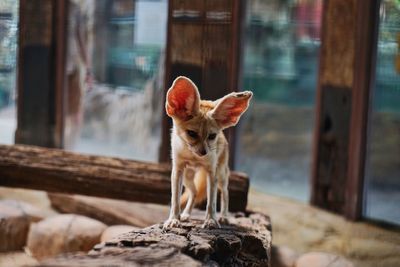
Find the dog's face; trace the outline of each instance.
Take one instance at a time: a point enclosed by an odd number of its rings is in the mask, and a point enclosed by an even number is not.
[[[241,116],[247,109],[253,92],[248,91],[228,94],[222,98],[215,101],[209,101],[201,100],[198,90],[194,83],[186,77],[181,76],[176,78],[171,87],[167,92],[166,103],[166,113],[173,119],[177,133],[191,151],[198,156],[202,157],[211,152],[216,150],[216,144],[219,136],[222,130],[237,124]]]

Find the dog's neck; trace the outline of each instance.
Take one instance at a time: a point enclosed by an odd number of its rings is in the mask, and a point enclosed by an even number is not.
[[[202,167],[207,169],[211,168],[213,163],[215,163],[217,155],[217,150],[211,151],[206,155],[201,157],[191,150],[189,145],[176,133],[176,127],[174,124],[171,136],[172,150],[172,158],[178,161],[175,163],[181,164],[185,166],[195,168]]]

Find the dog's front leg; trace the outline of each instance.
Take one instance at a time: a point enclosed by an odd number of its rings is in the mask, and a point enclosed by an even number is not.
[[[173,166],[171,176],[171,205],[170,214],[168,220],[164,223],[163,228],[165,229],[169,229],[175,227],[179,227],[180,225],[180,197],[182,189],[182,172],[177,166]]]
[[[205,228],[219,228],[220,226],[217,220],[216,215],[216,210],[217,188],[217,180],[214,172],[208,174],[207,181],[207,198],[206,217],[204,223],[202,227]]]

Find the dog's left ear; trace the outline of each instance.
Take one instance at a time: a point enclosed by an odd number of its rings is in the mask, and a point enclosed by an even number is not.
[[[243,92],[233,93],[229,94],[224,97],[220,99],[215,107],[211,112],[211,116],[216,120],[220,127],[224,129],[233,126],[237,124],[241,116],[247,109],[249,105],[250,100],[253,94],[251,91],[245,91]]]

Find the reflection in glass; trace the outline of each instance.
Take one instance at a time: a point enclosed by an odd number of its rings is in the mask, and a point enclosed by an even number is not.
[[[163,87],[163,59],[165,43],[167,10],[167,0],[150,1],[140,0],[70,0],[69,11],[68,47],[67,60],[68,99],[65,134],[66,146],[74,151],[154,161],[158,160],[158,152],[160,137],[162,91]]]
[[[366,170],[367,178],[365,212],[367,217],[390,222],[400,224],[400,210],[399,206],[400,200],[400,17],[400,2],[391,0],[382,0],[380,8],[380,18],[376,70],[376,83],[373,92],[373,107],[370,119],[370,133],[368,145],[368,158]]]
[[[244,89],[251,90],[256,94],[250,109],[242,122],[237,153],[237,169],[247,172],[250,176],[252,185],[263,191],[304,201],[309,199],[309,186],[311,151],[311,142],[314,124],[314,106],[316,87],[317,65],[320,42],[320,35],[322,4],[322,0],[272,1],[253,0],[248,2],[246,27],[244,63]]]
[[[16,127],[16,110],[15,106],[16,94],[16,64],[17,42],[18,20],[18,9],[19,1],[9,0],[1,0],[0,3],[0,144],[14,144],[14,135]]]

